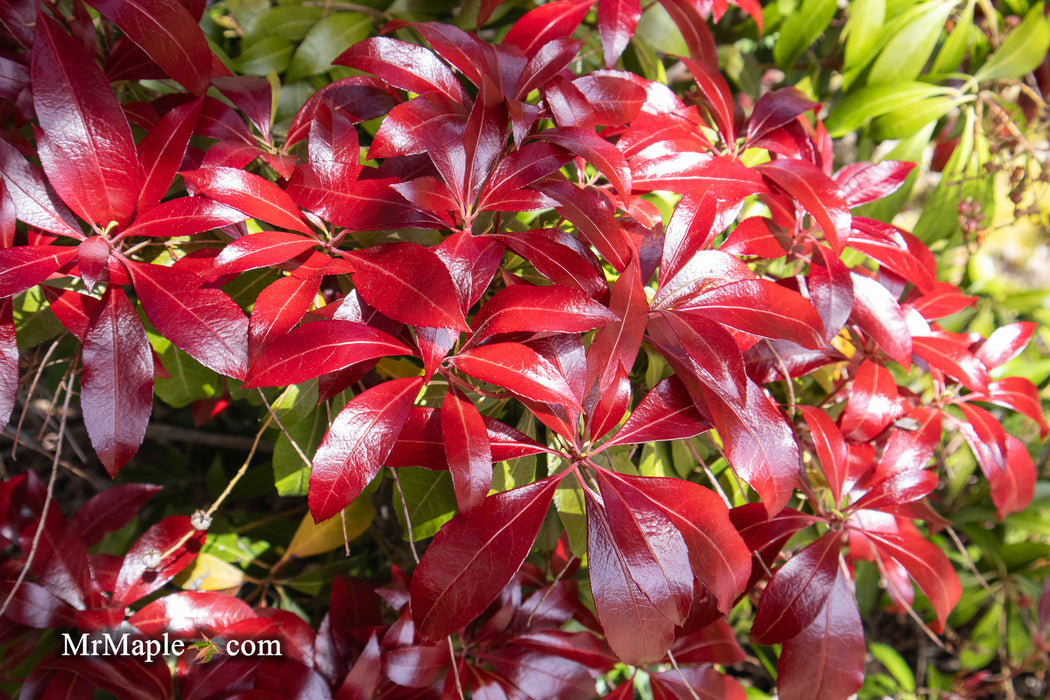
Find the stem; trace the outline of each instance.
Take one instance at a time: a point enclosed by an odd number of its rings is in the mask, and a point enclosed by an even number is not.
[[[420,561],[413,539],[411,522],[407,507],[407,502],[404,496],[403,492],[396,469],[391,469],[391,474],[402,504],[403,513],[405,520],[405,524],[407,531],[407,537],[414,561],[418,565]]]

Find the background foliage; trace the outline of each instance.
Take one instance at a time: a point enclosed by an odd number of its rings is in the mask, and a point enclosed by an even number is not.
[[[0,498],[1,690],[26,697],[108,691],[122,697],[646,697],[1013,697],[1044,697],[1050,620],[1047,463],[1048,295],[1050,25],[1043,3],[882,0],[712,3],[685,1],[436,2],[162,1],[98,2],[9,2],[2,9],[0,191],[0,408],[7,419]],[[61,632],[119,630],[205,642],[176,661],[58,659]],[[209,639],[276,637],[285,641],[285,658],[244,660],[206,654]]]

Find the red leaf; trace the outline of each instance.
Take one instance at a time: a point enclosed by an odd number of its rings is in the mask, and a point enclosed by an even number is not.
[[[140,166],[140,188],[137,208],[140,213],[158,204],[168,190],[185,154],[187,145],[195,127],[201,110],[202,100],[198,99],[169,110],[138,145],[138,154]]]
[[[225,245],[213,262],[213,269],[208,276],[213,280],[223,275],[237,273],[261,267],[273,266],[288,261],[316,245],[319,241],[296,234],[278,231],[264,231],[243,236]]]
[[[80,239],[84,237],[73,215],[66,206],[45,183],[39,170],[25,160],[21,153],[4,140],[0,138],[0,169],[6,194],[10,199],[18,219],[32,226],[51,233]]]
[[[193,235],[245,220],[247,216],[235,208],[204,197],[183,197],[164,202],[138,215],[133,224],[122,232],[120,236],[176,237]]]
[[[683,62],[693,76],[722,138],[724,144],[731,149],[735,148],[736,136],[732,95],[724,78],[718,73],[717,66],[688,58],[682,58]]]
[[[308,500],[311,514],[318,523],[338,513],[360,494],[376,474],[394,445],[422,384],[422,378],[413,377],[390,380],[371,388],[352,399],[340,412],[326,434],[315,454],[309,483]]]
[[[744,404],[747,391],[747,378],[743,358],[736,343],[728,331],[718,324],[703,317],[687,317],[671,312],[665,312],[658,318],[651,319],[647,329],[663,355],[672,356],[700,380],[705,386],[721,395],[725,400],[739,404]]]
[[[35,286],[46,279],[75,257],[77,249],[63,247],[42,245],[44,246],[22,246],[0,249],[0,298],[9,297]]]
[[[886,475],[925,468],[940,442],[942,428],[941,413],[938,409],[928,406],[919,406],[897,420],[884,449],[876,469],[877,474]]]
[[[603,48],[603,52],[606,68],[612,68],[632,38],[636,29],[641,12],[639,0],[598,0],[597,20]]]
[[[190,171],[184,171],[180,173],[189,186],[197,193],[233,207],[254,218],[310,235],[311,231],[303,219],[299,208],[290,196],[276,185],[257,175],[238,169],[213,165]]]
[[[529,11],[515,23],[504,37],[503,42],[518,47],[527,56],[531,57],[552,40],[570,36],[583,19],[595,0],[554,0]]]
[[[607,178],[625,203],[629,200],[632,187],[631,180],[631,172],[626,160],[620,151],[612,144],[591,130],[573,126],[563,126],[541,131],[537,137],[563,147],[571,153],[586,160]]]
[[[193,529],[188,516],[171,516],[162,520],[140,536],[125,555],[118,577],[113,599],[128,604],[134,603],[160,588],[194,560],[205,540],[205,531]],[[160,557],[188,534],[189,538],[165,558]],[[147,568],[145,559],[155,559],[158,563],[152,568]]]
[[[912,335],[899,304],[892,294],[878,282],[868,277],[855,273],[851,273],[854,292],[854,304],[851,318],[867,335],[871,336],[887,355],[906,369],[910,369],[912,350]]]
[[[515,99],[524,100],[534,90],[542,87],[569,65],[581,47],[583,42],[566,37],[560,37],[543,44],[529,59],[518,79],[514,94]]]
[[[460,333],[445,329],[421,327],[414,327],[416,343],[424,364],[424,380],[428,382],[438,368],[440,364],[459,340]]]
[[[850,163],[834,174],[834,180],[840,186],[842,197],[850,208],[856,207],[888,196],[900,187],[914,167],[916,163],[888,160],[875,163]]]
[[[447,268],[433,251],[417,244],[405,242],[381,245],[347,253],[346,257],[356,269],[352,274],[356,289],[365,301],[390,318],[406,323],[428,327],[449,328],[462,331],[469,330],[460,307],[455,286]]]
[[[936,261],[931,251],[915,236],[903,230],[876,220],[862,217],[855,217],[852,224],[853,228],[847,242],[850,247],[868,254],[886,268],[916,285],[920,290],[931,291],[936,283]]]
[[[649,157],[640,155],[631,161],[634,191],[667,190],[681,192],[714,187],[719,194],[727,199],[734,199],[769,191],[758,171],[732,158],[687,150],[679,152],[661,152]]]
[[[217,289],[199,289],[199,280],[196,276],[178,269],[149,264],[132,263],[128,260],[127,267],[132,276],[136,292],[147,316],[157,330],[179,348],[204,365],[222,374],[243,380],[247,372],[247,342],[248,320],[243,311],[223,292]]]
[[[641,113],[642,108],[654,111],[686,111],[685,107],[669,88],[659,83],[654,83],[631,72],[610,70],[596,70],[574,79],[572,83],[588,101],[594,122],[598,125],[623,125],[632,123]]]
[[[471,342],[475,344],[492,335],[520,331],[583,332],[619,320],[609,309],[594,301],[575,289],[558,285],[540,287],[522,284],[500,290],[479,310],[473,321],[474,331]]]
[[[564,377],[552,363],[525,345],[507,342],[490,344],[465,350],[449,359],[451,364],[462,371],[482,381],[506,388],[516,395],[532,400],[582,410],[580,402]]]
[[[267,345],[253,361],[243,386],[248,389],[263,386],[284,386],[301,383],[324,374],[342,369],[356,363],[387,356],[413,354],[409,348],[382,331],[351,321],[326,319],[301,325]]]
[[[986,474],[1003,470],[1006,466],[1007,440],[1008,436],[999,420],[986,410],[968,403],[961,402],[956,404],[965,416],[965,420],[955,420],[955,425],[969,444],[981,468]]]
[[[47,140],[38,139],[38,148],[43,168],[56,191],[81,217],[103,228],[115,220],[120,227],[128,222],[135,210],[138,192],[138,166],[134,142],[125,115],[104,76],[90,55],[42,12],[38,10],[33,42],[31,68],[34,109]]]
[[[507,108],[500,96],[483,91],[476,99],[461,133],[443,143],[433,141],[429,151],[430,158],[448,186],[455,194],[461,211],[467,212],[474,208],[482,185],[491,173],[506,146],[507,118]]]
[[[484,611],[516,573],[533,545],[557,487],[566,472],[511,490],[491,495],[469,513],[459,513],[440,530],[425,552],[412,577],[411,588],[412,615],[418,632],[423,639],[439,639],[467,625]]]
[[[467,104],[468,100],[454,73],[429,50],[423,47],[389,37],[373,37],[357,43],[334,59],[333,64],[346,66],[373,74],[392,86],[421,95],[430,92],[436,92],[444,96],[450,104]]]
[[[607,200],[590,189],[581,188],[570,182],[562,180],[548,182],[538,185],[538,189],[558,202],[557,212],[574,224],[581,235],[597,250],[599,254],[619,271],[623,271],[630,259],[630,246],[625,232],[615,217],[613,207]]]
[[[841,330],[848,319],[854,306],[854,296],[853,283],[849,269],[839,258],[819,244],[813,244],[813,259],[807,279],[807,285],[811,303],[818,313],[825,329],[825,341],[830,342]]]
[[[806,95],[796,88],[789,87],[775,90],[764,94],[759,98],[747,123],[746,143],[753,143],[769,133],[797,120],[799,116],[812,110],[819,111],[821,104],[810,100]]]
[[[166,73],[192,93],[203,94],[208,87],[211,77],[212,54],[198,23],[182,3],[177,0],[138,0],[130,2],[123,0],[88,0],[89,4],[120,28],[127,36],[147,53]]]
[[[678,377],[673,375],[663,380],[646,395],[634,410],[621,428],[605,445],[630,444],[640,444],[645,442],[674,440],[690,438],[712,428],[700,413]]]
[[[913,341],[913,353],[924,360],[932,368],[937,369],[958,380],[965,386],[974,391],[986,391],[990,380],[987,369],[979,359],[969,352],[967,342],[948,336],[914,336]]]
[[[801,204],[816,220],[824,232],[825,238],[833,251],[839,252],[850,231],[852,218],[848,206],[842,197],[838,186],[814,165],[800,160],[779,159],[755,167],[759,171]]]
[[[812,406],[803,405],[799,407],[813,438],[816,453],[836,506],[841,502],[849,477],[849,456],[847,446],[839,428],[831,418],[822,410]]]
[[[486,292],[501,263],[503,254],[503,246],[489,235],[483,236],[474,236],[465,231],[459,231],[447,237],[433,249],[438,258],[443,262],[449,271],[460,301],[461,308],[464,312],[476,303]]]
[[[118,286],[110,285],[93,315],[84,339],[82,352],[81,405],[84,423],[93,447],[109,474],[114,477],[135,453],[142,442],[152,408],[154,367],[152,352],[145,331],[133,306]]]
[[[47,697],[62,697],[61,693],[68,692],[70,697],[85,697],[82,693],[93,694],[96,689],[132,700],[168,700],[173,697],[171,672],[163,658],[157,657],[146,663],[145,657],[119,656],[73,656],[55,662],[58,668],[49,687]],[[56,685],[55,696],[51,696],[51,685]],[[50,664],[46,662],[41,666],[45,668]]]
[[[978,297],[965,295],[955,286],[946,282],[935,282],[921,297],[912,300],[911,304],[926,320],[932,320],[952,315],[976,304]]]
[[[406,646],[388,650],[382,654],[382,669],[384,674],[397,685],[412,688],[428,688],[438,682],[445,675],[451,664],[452,658],[446,644],[436,644],[427,646],[421,645]]]
[[[90,546],[98,542],[105,533],[121,528],[133,519],[148,498],[162,489],[160,485],[131,483],[111,487],[99,493],[86,501],[73,516],[71,523],[86,545]]]
[[[942,633],[947,615],[959,600],[962,593],[961,585],[952,565],[940,548],[923,538],[917,529],[908,521],[899,521],[900,534],[877,532],[866,530],[862,533],[869,538],[884,560],[892,560],[904,567],[930,601],[937,618],[930,626],[938,634]]]
[[[756,643],[763,644],[782,643],[795,637],[816,619],[824,607],[838,576],[841,533],[830,532],[808,546],[775,571],[760,600],[751,631],[751,637]]]
[[[609,387],[622,367],[624,371],[630,371],[639,353],[649,312],[649,307],[638,262],[633,258],[612,286],[609,310],[621,320],[607,324],[597,331],[587,351],[587,369],[585,403],[590,407],[600,394]]]
[[[778,677],[777,689],[782,700],[836,700],[855,694],[861,687],[864,680],[865,650],[864,632],[856,601],[845,577],[839,572],[824,607],[814,620],[795,637],[785,642],[778,664]]]
[[[674,639],[674,624],[646,594],[632,575],[632,571],[621,552],[608,517],[603,507],[586,492],[588,574],[596,612],[608,642],[614,653],[625,663],[641,666],[657,661],[665,655]]]
[[[676,271],[674,275],[662,276],[652,303],[653,310],[674,308],[723,285],[744,280],[755,280],[754,274],[746,264],[734,256],[721,251],[699,251],[691,254]]]
[[[688,47],[692,58],[714,66],[718,64],[717,48],[712,34],[708,26],[708,16],[704,6],[692,0],[658,0],[676,25]],[[757,20],[760,27],[762,21]],[[761,18],[760,10],[757,16]]]
[[[1037,474],[1033,461],[1025,445],[1015,437],[1007,435],[1007,450],[1005,468],[1001,470],[984,471],[989,481],[992,501],[995,505],[1000,521],[1010,514],[1024,511],[1030,504],[1034,497]]]
[[[0,298],[0,429],[5,427],[17,401],[19,381],[19,351],[17,345],[16,331],[14,321],[12,300],[8,298]]]
[[[866,359],[857,370],[845,409],[840,419],[840,426],[844,434],[848,439],[859,442],[868,442],[884,430],[902,411],[898,403],[898,393],[896,383],[891,373],[885,367]]]
[[[556,284],[577,288],[592,298],[601,300],[608,292],[608,287],[596,256],[576,238],[558,229],[540,229],[520,232],[508,232],[491,235],[514,252],[529,261],[538,272]]]
[[[22,552],[28,552],[36,548],[30,571],[47,591],[81,612],[91,605],[91,598],[98,599],[92,588],[92,572],[86,547],[75,531],[57,509],[51,508],[41,529],[39,525],[40,521],[35,512],[25,520],[29,520],[16,535]],[[38,527],[41,535],[38,541],[34,542]],[[18,502],[13,502],[12,507],[18,508]]]
[[[451,388],[446,395],[441,407],[440,418],[445,449],[459,511],[467,514],[483,502],[491,487],[492,477],[492,453],[485,424],[474,405],[458,390]]]
[[[394,107],[381,124],[369,148],[368,159],[385,158],[397,155],[409,155],[424,152],[462,134],[464,126],[463,115],[458,109],[451,109],[433,93],[427,93]]]
[[[631,385],[628,373],[621,365],[617,370],[613,381],[608,384],[606,390],[600,393],[596,404],[590,417],[588,431],[591,441],[597,440],[615,427],[623,417],[631,401]]]
[[[981,343],[975,352],[976,357],[989,369],[996,368],[1018,356],[1028,343],[1036,328],[1036,324],[1031,322],[1016,322],[997,328],[986,340]]]
[[[674,278],[681,270],[718,232],[715,228],[720,208],[724,206],[724,201],[720,200],[713,189],[701,189],[688,194],[679,201],[666,227],[660,264],[661,282]]]
[[[1050,427],[1042,413],[1042,402],[1037,389],[1029,380],[1019,377],[1007,377],[1000,380],[989,383],[988,392],[983,396],[972,396],[977,400],[986,400],[1019,412],[1037,422],[1040,427],[1040,437],[1045,438],[1050,432]]]
[[[261,292],[255,301],[249,321],[249,347],[250,359],[257,357],[260,350],[273,340],[283,336],[295,327],[309,309],[320,286],[321,277],[302,279],[292,276],[280,278],[269,285]]]
[[[212,591],[180,591],[157,599],[146,605],[127,621],[154,639],[165,633],[183,636],[214,636],[222,634],[235,623],[256,618],[256,613],[245,603],[234,596],[224,593]]]
[[[490,209],[504,211],[508,205],[521,195],[522,189],[534,183],[556,171],[572,158],[564,150],[550,143],[538,142],[530,142],[511,152],[498,163],[482,189],[477,206],[478,212]]]

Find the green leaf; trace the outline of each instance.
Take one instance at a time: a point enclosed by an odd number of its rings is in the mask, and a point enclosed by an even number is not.
[[[871,126],[871,136],[878,140],[901,139],[909,137],[917,133],[928,124],[939,119],[964,100],[964,96],[937,95],[894,110],[875,119]]]
[[[931,74],[939,74],[951,72],[957,70],[964,59],[970,43],[973,29],[974,0],[969,0],[965,8],[959,18],[955,23],[946,41],[938,53],[931,70]]]
[[[835,139],[859,128],[871,119],[935,96],[952,94],[956,90],[918,81],[905,81],[897,84],[870,85],[850,93],[843,101],[833,108],[825,123],[828,132]]]
[[[312,458],[324,436],[328,426],[327,414],[323,406],[316,408],[301,419],[291,422],[281,419],[288,433],[279,434],[275,444],[273,458],[274,481],[278,494],[282,496],[305,496],[307,493],[311,464],[305,463],[293,444],[292,440],[307,457]]]
[[[456,501],[450,473],[446,471],[437,471],[416,467],[400,467],[396,471],[404,497],[403,501],[395,488],[395,498],[394,511],[399,522],[405,530],[407,539],[409,529],[405,521],[405,508],[402,504],[407,504],[408,519],[411,524],[411,540],[416,541],[435,535],[442,525],[456,514]]]
[[[975,74],[977,82],[985,82],[1005,78],[1018,79],[1040,65],[1046,57],[1050,44],[1050,22],[1044,15],[1043,3],[1039,3],[1031,8],[1020,25],[1007,35],[1004,41]]]
[[[855,67],[859,64],[865,64],[871,60],[871,55],[876,48],[879,40],[879,35],[885,21],[886,5],[886,0],[856,0],[849,4],[849,17],[845,29],[846,34],[844,68],[848,70]]]
[[[342,12],[329,15],[311,28],[295,52],[286,74],[286,80],[292,81],[314,75],[330,68],[332,60],[350,46],[368,37],[372,29],[371,19],[366,15],[354,12]]]
[[[570,474],[562,480],[555,491],[553,501],[560,520],[568,536],[570,551],[579,558],[583,558],[587,550],[587,527],[583,492],[578,482],[575,474]]]
[[[325,11],[323,7],[304,6],[296,4],[274,6],[254,20],[250,31],[246,31],[245,39],[249,42],[254,42],[267,36],[276,36],[292,42],[300,42],[314,26],[324,18]]]
[[[795,61],[827,28],[835,14],[837,7],[837,0],[804,0],[800,9],[785,20],[780,30],[780,35],[773,48],[774,58],[777,65],[784,70],[790,69]]]
[[[876,642],[870,642],[869,650],[874,658],[880,662],[893,677],[902,691],[913,692],[917,689],[914,674],[906,661],[890,646]]]
[[[159,355],[162,363],[171,378],[157,378],[154,383],[154,391],[156,396],[173,408],[181,408],[196,400],[221,397],[223,390],[223,381],[218,373],[204,366],[176,347],[167,338],[150,332],[149,338],[152,345]]]
[[[898,83],[915,79],[922,71],[941,33],[945,22],[953,7],[952,2],[931,2],[926,3],[921,14],[903,26],[889,41],[872,67],[868,79],[868,85],[886,83]]]
[[[291,59],[294,48],[292,43],[281,37],[271,35],[263,38],[247,47],[233,62],[238,72],[251,75],[265,77],[271,69],[281,72],[286,68]]]

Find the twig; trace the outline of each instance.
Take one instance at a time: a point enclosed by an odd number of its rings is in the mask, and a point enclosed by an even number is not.
[[[447,638],[452,666],[453,674],[458,696],[461,700],[465,700],[465,697],[459,674],[458,667],[456,660],[455,652],[451,635],[448,635]]]
[[[23,423],[29,408],[31,398],[35,390],[37,384],[43,372],[47,365],[47,361],[58,345],[60,338],[54,341],[48,349],[40,363],[38,368],[28,389],[26,400],[20,415],[18,423],[15,429],[15,437],[11,455],[14,460],[16,457],[17,446],[19,442],[18,437],[22,432]]]
[[[676,661],[672,652],[668,650],[667,655],[672,665],[676,672],[682,680],[690,694],[693,700],[700,700],[700,698],[690,684],[680,669]]]
[[[413,558],[416,564],[421,562],[414,544],[411,521],[407,507],[407,502],[404,496],[403,492],[396,469],[391,469],[391,474],[402,504],[403,513],[405,520],[405,526],[407,530],[407,537]]]
[[[306,455],[281,422],[271,405],[267,400],[264,393],[261,388],[257,388],[259,394],[271,417],[288,440],[294,449],[300,457],[306,466],[311,466],[312,462]],[[286,389],[282,396],[289,390]]]

